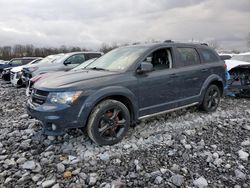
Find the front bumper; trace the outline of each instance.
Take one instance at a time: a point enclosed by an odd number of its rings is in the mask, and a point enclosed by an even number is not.
[[[18,76],[17,73],[13,72],[11,72],[10,79],[12,85],[16,87],[19,87],[23,85],[23,83],[21,77],[22,76]]]
[[[29,115],[41,121],[43,125],[43,129],[45,134],[47,135],[51,135],[55,136],[56,135],[60,135],[64,134],[64,130],[70,128],[77,128],[85,126],[80,122],[79,123],[78,112],[78,107],[76,106],[74,107],[69,105],[59,104],[49,104],[45,103],[41,105],[35,104],[30,99],[27,103],[27,111]]]

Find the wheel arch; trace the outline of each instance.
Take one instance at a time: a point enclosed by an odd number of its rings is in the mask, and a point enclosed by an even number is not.
[[[82,107],[78,115],[78,119],[79,117],[81,122],[82,120],[85,127],[89,119],[89,117],[94,107],[100,103],[105,100],[110,99],[116,100],[124,104],[128,109],[130,113],[131,117],[131,123],[134,123],[138,118],[138,104],[136,96],[127,88],[122,87],[118,86],[113,86],[105,88],[96,91],[88,97],[82,106]]]
[[[201,101],[203,101],[204,96],[207,89],[209,85],[214,84],[219,87],[221,93],[221,97],[222,96],[224,92],[224,88],[226,83],[225,84],[225,80],[223,80],[220,76],[213,74],[209,76],[203,84],[201,92]]]

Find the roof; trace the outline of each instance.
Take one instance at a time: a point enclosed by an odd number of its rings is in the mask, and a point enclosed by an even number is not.
[[[125,46],[123,47],[146,47],[150,48],[161,47],[161,46],[163,47],[167,46],[171,47],[172,46],[176,46],[197,47],[197,46],[201,48],[210,48],[207,44],[203,43],[182,43],[170,41],[166,41],[168,42],[154,43],[140,44]]]

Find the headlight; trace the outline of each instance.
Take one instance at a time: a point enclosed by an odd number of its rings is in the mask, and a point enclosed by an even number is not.
[[[17,76],[15,77],[20,78],[21,78],[22,74],[21,70],[20,72],[17,72],[16,74]]]
[[[75,102],[79,97],[81,95],[82,91],[76,91],[72,92],[53,92],[49,93],[48,98],[48,102],[52,103],[67,104],[71,104]]]
[[[28,70],[31,72],[33,72],[37,70],[39,68],[37,67],[30,67]]]

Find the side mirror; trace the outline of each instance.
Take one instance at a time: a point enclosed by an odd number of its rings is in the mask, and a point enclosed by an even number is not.
[[[71,64],[73,63],[69,61],[65,61],[64,64],[65,65]]]
[[[137,69],[137,73],[139,74],[143,74],[144,73],[153,71],[153,64],[148,62],[143,62],[139,65],[141,66]]]

